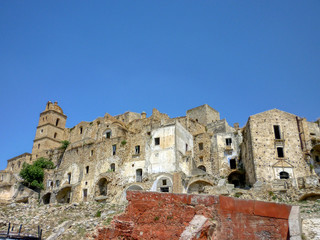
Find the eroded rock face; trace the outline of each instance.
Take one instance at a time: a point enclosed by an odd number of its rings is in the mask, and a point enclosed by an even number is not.
[[[223,239],[287,239],[289,232],[288,218],[292,207],[288,205],[246,200],[242,200],[220,196],[176,194],[164,194],[158,193],[130,191],[126,194],[129,204],[125,213],[113,219],[110,228],[98,228],[96,233],[93,237],[97,240],[104,239],[118,239],[119,237],[125,239]]]

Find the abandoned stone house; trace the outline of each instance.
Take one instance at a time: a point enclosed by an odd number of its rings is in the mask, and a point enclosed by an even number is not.
[[[127,189],[151,191],[181,193],[202,193],[206,187],[215,186],[222,177],[235,187],[248,188],[258,181],[271,182],[281,179],[290,179],[294,186],[298,186],[304,178],[313,175],[320,175],[320,119],[315,122],[310,122],[305,119],[289,113],[275,109],[250,116],[245,126],[241,129],[237,123],[231,128],[225,119],[220,119],[219,113],[207,104],[188,110],[185,117],[172,118],[154,109],[150,118],[144,113],[127,112],[113,117],[107,113],[91,122],[81,122],[72,128],[65,128],[67,117],[57,103],[49,101],[40,116],[31,154],[26,153],[8,160],[7,169],[0,171],[0,199],[9,200],[16,196],[16,183],[20,181],[18,176],[24,162],[31,163],[40,157],[48,158],[56,165],[55,169],[45,171],[45,188],[41,193],[41,200],[45,203],[60,202],[58,203],[89,201],[124,201]],[[64,151],[60,147],[63,140],[71,142]]]

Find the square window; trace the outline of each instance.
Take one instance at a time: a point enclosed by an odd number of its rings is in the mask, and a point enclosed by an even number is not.
[[[167,185],[167,180],[165,179],[163,180],[162,181],[163,185]]]
[[[199,143],[199,150],[203,150],[203,143]]]
[[[160,145],[160,138],[156,138],[154,139],[155,141],[155,145]]]
[[[232,140],[231,138],[226,138],[226,144],[227,146],[231,146]]]

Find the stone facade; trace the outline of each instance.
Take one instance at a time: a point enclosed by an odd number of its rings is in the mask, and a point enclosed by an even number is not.
[[[27,153],[9,160],[7,168],[0,172],[0,199],[9,199],[15,194],[11,187],[17,182],[12,176],[18,176],[24,162],[31,163],[40,157],[49,158],[57,168],[45,172],[45,188],[41,193],[41,198],[44,203],[54,202],[111,201],[125,201],[127,190],[138,190],[181,193],[203,193],[208,188],[217,186],[219,180],[226,179],[229,187],[246,188],[253,186],[256,182],[269,183],[288,178],[296,188],[306,178],[320,173],[320,121],[311,122],[292,114],[275,109],[248,117],[247,125],[241,129],[237,123],[232,128],[225,119],[221,119],[218,112],[206,104],[187,111],[186,117],[171,118],[154,108],[150,118],[144,113],[127,112],[113,117],[107,113],[91,122],[82,122],[71,128],[65,127],[67,117],[57,103],[48,102],[45,109],[40,115],[31,155]],[[61,149],[61,141],[66,141],[70,143],[65,150]]]

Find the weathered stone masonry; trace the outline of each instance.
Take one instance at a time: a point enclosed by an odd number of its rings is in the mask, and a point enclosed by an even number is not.
[[[127,112],[113,117],[107,113],[91,122],[82,122],[71,128],[65,128],[67,117],[57,103],[48,102],[45,109],[40,115],[31,154],[27,153],[8,160],[7,169],[0,171],[0,200],[28,201],[28,196],[17,191],[20,180],[18,176],[24,162],[31,163],[41,156],[52,160],[57,168],[45,172],[45,190],[41,192],[42,203],[96,201],[126,201],[126,190],[138,190],[180,193],[206,193],[226,183],[228,188],[249,188],[254,185],[268,184],[277,188],[291,186],[295,189],[301,189],[309,185],[319,188],[320,160],[320,121],[310,122],[298,116],[275,109],[251,116],[243,128],[236,124],[232,128],[225,119],[220,119],[219,113],[208,105],[204,105],[188,110],[185,117],[172,118],[154,109],[150,118],[144,113]],[[60,149],[62,139],[71,142],[65,150]]]

